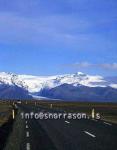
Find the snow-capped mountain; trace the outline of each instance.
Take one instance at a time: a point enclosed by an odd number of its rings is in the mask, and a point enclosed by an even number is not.
[[[19,87],[27,89],[28,88],[24,81],[20,79],[18,75],[12,73],[8,73],[2,72],[0,74],[0,84],[13,85],[17,85]]]
[[[0,74],[0,84],[4,83],[5,84],[12,85],[16,85],[20,87],[22,87],[26,89],[31,93],[33,93],[38,92],[44,88],[48,88],[49,89],[59,86],[63,84],[70,84],[74,86],[82,86],[80,85],[91,87],[105,87],[109,86],[113,88],[117,88],[117,83],[114,84],[114,81],[111,82],[107,80],[103,77],[98,75],[88,75],[81,72],[78,72],[74,74],[57,75],[55,76],[41,76],[23,75],[17,75],[12,73],[8,73],[2,72]]]
[[[74,97],[74,99],[80,98],[84,99],[89,96],[89,99],[98,99],[106,99],[117,98],[117,82],[113,80],[117,78],[116,77],[112,78],[103,77],[98,75],[91,75],[85,74],[81,72],[78,72],[74,74],[70,74],[51,76],[42,76],[22,75],[18,75],[11,73],[0,72],[0,97],[1,95],[5,95],[1,92],[4,88],[9,87],[12,89],[20,88],[20,92],[24,95],[25,91],[26,93],[25,97],[27,97],[27,94],[31,94],[35,95],[44,96],[55,98],[70,98]],[[21,90],[22,88],[23,90],[22,92]],[[11,89],[10,92],[12,92]],[[18,92],[16,91],[15,91],[16,93]],[[67,91],[66,92],[66,93],[63,92]],[[59,96],[58,94],[59,92]],[[66,94],[67,92],[67,96]],[[61,95],[62,93],[62,97]]]
[[[18,75],[19,79],[23,81],[24,81],[25,85],[26,84],[29,91],[29,92],[33,93],[34,92],[38,92],[44,88],[48,88],[50,89],[61,85],[66,83],[69,84],[70,84],[74,86],[79,86],[81,85],[91,87],[105,87],[109,86],[113,88],[117,88],[117,84],[114,84],[114,82],[110,82],[109,80],[109,83],[107,79],[106,81],[105,78],[101,76],[97,75],[93,76],[94,75],[88,75],[81,72],[76,72],[78,73],[72,74],[59,75],[53,76],[39,76],[23,75]]]
[[[19,78],[18,75],[11,73],[7,73],[4,72],[0,73],[0,98],[3,99],[31,99],[32,97],[31,95],[30,97],[28,90],[27,91],[27,86],[24,81]]]

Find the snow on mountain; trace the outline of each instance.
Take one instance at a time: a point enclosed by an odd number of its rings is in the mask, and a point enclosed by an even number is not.
[[[97,86],[101,87],[105,87],[107,84],[107,83],[102,76],[92,76],[84,74],[80,72],[73,74],[60,75],[52,76],[43,76],[43,77],[24,75],[19,75],[20,78],[25,81],[25,82],[28,86],[28,90],[31,92],[39,92],[41,89],[46,88],[53,88],[61,85],[67,83],[67,84],[71,84],[75,86],[79,86],[82,85],[92,87],[97,87]]]
[[[12,73],[8,73],[2,72],[0,74],[0,84],[13,85],[17,85],[19,87],[27,89],[27,86],[24,81],[20,79],[18,75]]]
[[[24,75],[19,75],[19,78],[24,81],[25,81],[25,82],[28,87],[29,92],[33,93],[34,92],[39,92],[41,89],[46,88],[52,88],[58,85],[59,84],[56,84],[54,80],[56,77],[52,76],[48,77],[50,76],[43,77],[45,76],[41,77],[43,76],[37,77],[39,76]]]
[[[110,84],[111,87],[117,89],[117,84]]]
[[[80,72],[73,74],[58,75],[54,76],[41,76],[23,75],[17,75],[12,73],[8,73],[2,72],[0,74],[0,83],[3,84],[16,85],[20,87],[26,88],[30,93],[33,93],[38,92],[43,89],[46,88],[50,89],[61,85],[66,83],[68,84],[72,84],[74,86],[81,86],[96,87],[105,87],[109,86],[113,88],[117,88],[117,84],[114,84],[107,81],[104,77],[97,75],[88,75],[81,72]]]

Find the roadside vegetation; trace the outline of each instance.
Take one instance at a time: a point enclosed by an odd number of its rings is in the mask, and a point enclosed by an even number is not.
[[[8,121],[12,114],[12,105],[8,102],[0,101],[0,126],[1,126]]]
[[[71,102],[67,101],[69,102],[59,101],[41,101],[43,100],[34,102],[32,101],[28,102],[29,105],[44,106],[42,107],[50,108],[52,107],[54,109],[69,112],[86,113],[89,116],[91,116],[92,109],[96,110],[95,111],[95,113],[99,113],[101,117],[101,119],[109,122],[116,123],[117,125],[117,103],[112,103],[104,102],[106,103],[92,102]]]

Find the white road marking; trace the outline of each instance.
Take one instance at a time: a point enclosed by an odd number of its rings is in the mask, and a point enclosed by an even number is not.
[[[30,136],[28,130],[26,133],[26,137],[29,137]]]
[[[96,137],[96,136],[86,131],[83,132],[89,135],[94,138]]]
[[[30,150],[30,143],[26,143],[26,150]]]
[[[25,123],[27,124],[27,120]]]
[[[110,126],[112,125],[112,124],[105,122],[103,123]]]
[[[92,120],[97,122],[97,120],[96,119],[92,119]]]
[[[69,121],[65,121],[65,123],[69,124],[70,122]]]
[[[28,125],[26,125],[26,129],[28,129]]]

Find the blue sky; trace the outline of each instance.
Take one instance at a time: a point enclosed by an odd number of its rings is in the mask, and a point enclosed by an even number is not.
[[[97,74],[104,75],[108,76],[117,74],[117,1],[115,0],[48,0],[9,0],[0,0],[0,71],[11,72],[22,74],[45,75],[50,75],[68,73],[72,73],[80,71],[90,74]]]

